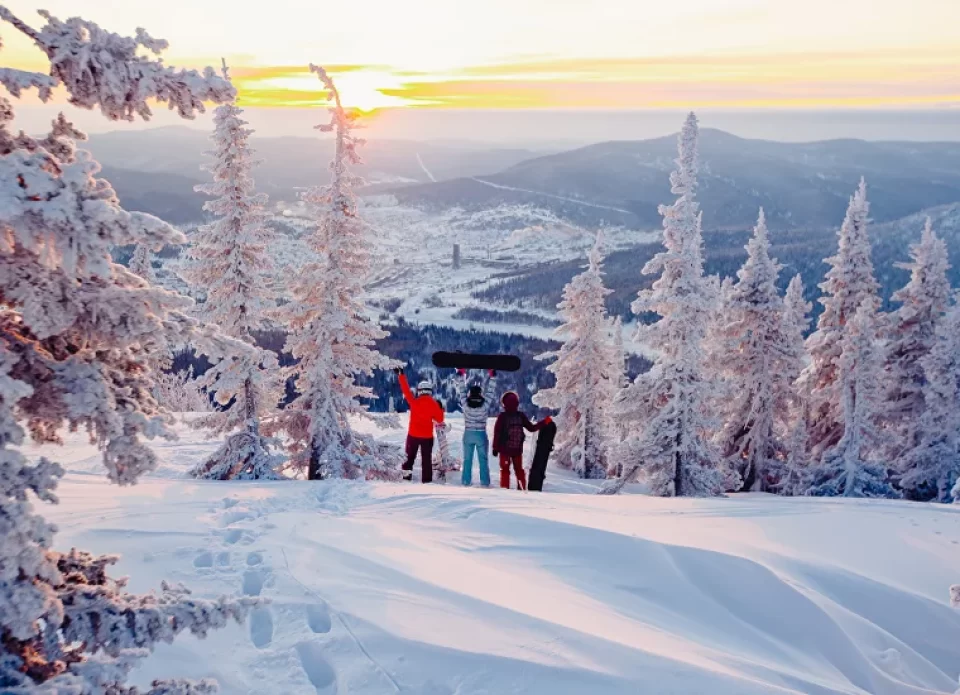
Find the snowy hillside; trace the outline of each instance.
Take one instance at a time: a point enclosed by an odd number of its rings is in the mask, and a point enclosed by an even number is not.
[[[245,626],[216,631],[203,643],[187,637],[160,649],[136,676],[140,683],[160,675],[217,677],[225,695],[306,695],[412,693],[419,695],[663,693],[741,695],[769,693],[908,695],[954,692],[960,670],[960,614],[948,607],[947,589],[960,578],[960,507],[900,502],[740,495],[708,500],[589,496],[591,484],[549,472],[545,494],[420,484],[280,483],[204,483],[178,477],[217,445],[180,426],[181,441],[156,444],[162,468],[133,488],[119,489],[104,481],[98,452],[79,434],[69,436],[65,447],[43,447],[70,471],[59,490],[62,503],[48,511],[60,529],[55,545],[124,554],[119,566],[136,592],[157,587],[162,578],[182,581],[204,596],[249,594],[270,599]]]

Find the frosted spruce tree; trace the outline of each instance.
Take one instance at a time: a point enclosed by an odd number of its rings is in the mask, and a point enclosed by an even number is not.
[[[786,495],[805,494],[809,470],[809,461],[807,440],[808,426],[807,404],[802,390],[798,388],[796,382],[803,369],[806,356],[804,337],[810,325],[809,315],[813,305],[805,299],[802,280],[799,274],[791,279],[783,298],[782,328],[785,339],[784,365],[791,378],[788,408],[779,414],[786,445],[786,455],[778,475],[777,492]]]
[[[716,351],[720,375],[727,387],[717,409],[723,422],[716,441],[726,464],[735,468],[741,477],[744,490],[766,491],[775,486],[786,451],[784,423],[790,408],[793,383],[798,375],[796,357],[783,320],[784,304],[776,289],[780,265],[770,255],[770,242],[764,214],[761,208],[753,236],[747,244],[747,259],[737,275],[738,281],[727,291],[724,326],[717,331],[721,344]]]
[[[900,487],[909,499],[957,502],[960,485],[960,307],[955,303],[938,323],[934,341],[929,350],[920,360],[923,371],[922,395],[924,407],[916,427],[916,442],[902,454]]]
[[[139,276],[150,284],[156,284],[156,278],[152,263],[152,252],[148,244],[144,243],[136,244],[129,266],[129,270]]]
[[[887,480],[887,473],[878,456],[883,447],[885,434],[881,424],[882,410],[882,357],[878,343],[877,313],[873,302],[868,298],[845,325],[840,348],[841,355],[837,367],[842,435],[838,442],[825,450],[818,465],[811,472],[811,482],[807,494],[815,496],[879,497],[896,497],[897,493]]]
[[[214,177],[212,182],[195,186],[197,191],[213,197],[203,208],[216,216],[216,221],[200,227],[193,237],[190,252],[191,262],[183,275],[192,285],[202,289],[206,299],[201,306],[201,317],[218,326],[227,334],[250,345],[254,344],[254,331],[264,327],[267,312],[276,305],[269,280],[272,263],[267,247],[271,234],[267,224],[266,194],[257,194],[252,174],[254,154],[249,145],[250,130],[242,117],[242,111],[233,101],[220,106],[215,110],[212,162],[204,167]],[[280,477],[278,469],[285,458],[270,452],[270,441],[261,434],[261,419],[274,410],[283,393],[283,383],[275,353],[260,349],[255,358],[233,356],[214,365],[200,380],[207,391],[213,393],[221,408],[196,422],[197,426],[207,428],[215,435],[227,435],[223,445],[209,458],[198,465],[192,473],[198,477],[213,479],[272,479]],[[230,81],[225,61],[222,70],[224,80]]]
[[[837,444],[843,435],[842,396],[840,392],[840,363],[843,341],[847,325],[862,304],[867,303],[870,310],[879,308],[878,284],[874,276],[868,232],[868,205],[865,182],[861,180],[859,187],[850,201],[839,235],[838,254],[825,260],[831,267],[820,286],[822,293],[820,300],[824,308],[819,318],[815,332],[806,340],[810,361],[801,376],[800,385],[808,402],[809,420],[808,444],[812,460],[819,461],[826,450]]]
[[[704,375],[703,339],[712,304],[703,270],[701,222],[696,199],[698,121],[691,112],[680,133],[677,168],[671,175],[672,192],[679,197],[673,205],[659,207],[663,218],[665,250],[649,261],[643,269],[643,274],[661,273],[650,289],[641,291],[631,308],[635,313],[656,312],[661,318],[655,324],[639,327],[636,339],[657,355],[652,367],[619,393],[615,405],[615,416],[622,418],[631,433],[618,449],[624,467],[621,481],[605,490],[612,493],[644,468],[653,493],[666,496],[700,496],[718,494],[721,488],[721,478],[716,455],[707,437],[709,422],[707,415],[710,386]]]
[[[375,341],[388,335],[367,316],[363,300],[365,283],[370,270],[370,251],[365,226],[359,217],[353,189],[360,181],[348,168],[361,162],[357,148],[364,142],[355,135],[355,115],[342,106],[337,88],[322,67],[310,66],[322,81],[333,104],[329,110],[330,121],[317,127],[322,132],[332,132],[336,138],[330,185],[311,189],[302,196],[317,219],[317,227],[309,242],[318,259],[305,265],[293,284],[293,300],[286,315],[291,332],[286,348],[300,362],[292,369],[300,396],[283,410],[278,423],[289,434],[295,466],[307,470],[309,479],[332,478],[396,477],[401,455],[352,429],[348,418],[367,413],[358,399],[374,397],[370,389],[356,384],[356,376],[394,365],[375,349]]]
[[[922,362],[935,346],[938,325],[950,301],[950,286],[946,275],[949,268],[946,244],[934,232],[928,217],[919,242],[910,247],[911,262],[898,265],[911,272],[910,280],[904,287],[893,294],[892,299],[901,305],[892,315],[884,368],[885,376],[885,425],[892,435],[886,458],[897,466],[901,473],[906,472],[902,464],[904,454],[919,444],[919,434],[924,408],[924,391],[925,375]],[[909,498],[913,491],[906,491]]]
[[[556,331],[557,337],[563,341],[559,351],[540,355],[538,359],[556,359],[548,368],[556,377],[555,387],[537,392],[533,398],[534,404],[558,410],[558,439],[555,446],[554,461],[560,466],[574,469],[581,478],[600,479],[607,477],[609,465],[609,446],[611,437],[610,406],[620,386],[623,358],[610,336],[610,326],[605,307],[605,298],[611,292],[603,285],[601,248],[602,234],[598,233],[596,243],[589,255],[589,264],[586,270],[572,279],[565,287],[558,308],[563,323]]]
[[[246,602],[196,600],[165,584],[161,594],[132,595],[106,573],[117,557],[53,551],[54,529],[34,509],[34,500],[56,504],[55,487],[64,470],[45,458],[32,464],[17,450],[28,431],[35,442],[58,443],[65,428],[86,430],[101,451],[109,480],[128,485],[157,465],[156,456],[142,439],[170,435],[168,417],[151,396],[151,356],[188,340],[214,356],[236,349],[232,342],[183,313],[190,301],[157,288],[111,260],[111,249],[118,245],[182,243],[182,235],[158,218],[123,211],[109,182],[98,178],[99,165],[73,142],[84,137],[61,116],[45,138],[12,132],[13,103],[0,97],[0,186],[5,202],[0,208],[0,627],[0,692],[9,694],[158,695],[210,693],[211,683],[160,682],[145,691],[124,685],[129,671],[157,645],[187,630],[199,636],[247,613]],[[116,35],[77,17],[64,22],[42,11],[45,26],[37,31],[0,5],[0,19],[31,39],[50,60],[49,74],[0,69],[0,80],[14,98],[35,87],[43,101],[59,88],[77,108],[98,109],[110,120],[149,119],[151,102],[164,102],[188,119],[203,108],[203,100],[222,102],[232,97],[232,88],[212,72],[179,71],[139,52],[159,53],[167,44],[138,29],[135,39]]]

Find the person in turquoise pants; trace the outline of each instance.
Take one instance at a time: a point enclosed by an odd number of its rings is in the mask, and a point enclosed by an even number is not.
[[[458,386],[460,394],[460,404],[464,417],[462,484],[469,487],[472,483],[472,473],[474,453],[478,460],[481,486],[490,487],[490,476],[488,458],[489,442],[487,432],[487,421],[491,414],[496,402],[493,397],[496,384],[496,371],[490,370],[485,386],[475,385],[467,386],[466,370],[460,369],[458,373],[462,381]]]

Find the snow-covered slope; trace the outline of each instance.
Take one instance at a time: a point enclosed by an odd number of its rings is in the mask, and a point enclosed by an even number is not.
[[[670,693],[747,695],[757,693],[862,693],[892,695],[954,692],[960,668],[960,614],[948,606],[947,588],[960,578],[960,508],[900,502],[792,499],[753,494],[701,501],[573,494],[593,488],[551,470],[544,494],[438,485],[287,483],[243,484],[189,481],[177,477],[216,445],[183,428],[181,442],[157,445],[163,461],[159,474],[123,491],[109,486],[96,469],[97,452],[78,435],[70,435],[67,446],[47,449],[70,470],[50,516],[61,526],[56,546],[124,553],[119,568],[136,592],[157,586],[161,578],[183,581],[202,595],[251,594],[269,599],[246,626],[217,631],[202,643],[189,638],[162,647],[139,674],[140,679],[176,675],[217,677],[226,695],[377,695],[408,692],[416,695]]]

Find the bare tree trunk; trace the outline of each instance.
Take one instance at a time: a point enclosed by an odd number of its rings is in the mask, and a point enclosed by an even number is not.
[[[682,457],[680,453],[681,435],[679,427],[676,437],[675,463],[674,484],[674,496],[678,497],[682,495]]]
[[[257,416],[257,407],[255,390],[252,379],[249,375],[244,382],[244,413],[246,428],[251,435],[257,436],[259,433],[259,424]]]
[[[311,452],[308,467],[307,476],[308,480],[321,480],[320,469],[319,453],[315,444],[311,441]]]

